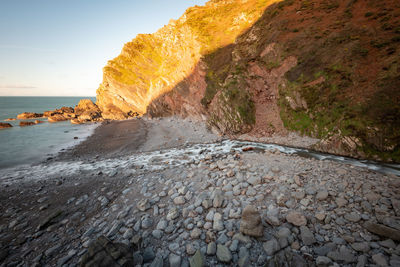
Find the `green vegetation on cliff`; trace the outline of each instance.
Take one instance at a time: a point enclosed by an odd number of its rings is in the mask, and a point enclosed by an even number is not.
[[[182,106],[196,106],[196,112],[208,115],[209,123],[225,133],[232,134],[247,132],[261,133],[290,130],[323,139],[318,149],[336,153],[386,160],[400,161],[400,2],[396,0],[381,1],[365,0],[303,0],[299,1],[287,0],[212,0],[204,6],[189,8],[180,19],[169,24],[153,35],[140,35],[125,46],[120,56],[110,61],[104,69],[104,80],[98,91],[99,106],[103,111],[120,109],[125,115],[134,110],[144,114],[149,104],[154,104],[153,110],[160,115],[165,108],[171,115],[183,110]],[[190,108],[186,108],[184,115],[190,114]]]

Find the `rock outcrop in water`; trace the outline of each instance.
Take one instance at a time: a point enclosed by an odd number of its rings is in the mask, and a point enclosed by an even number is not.
[[[0,129],[9,128],[14,127],[9,123],[1,123],[0,121]]]
[[[90,99],[82,99],[75,108],[69,107],[61,107],[63,108],[47,111],[42,114],[27,112],[22,113],[17,116],[18,120],[23,118],[28,119],[47,117],[48,122],[54,123],[69,120],[73,124],[79,124],[93,122],[99,122],[104,120],[101,111],[97,105],[93,103]],[[34,120],[36,121],[22,121],[18,124],[21,126],[35,125],[44,121]],[[137,113],[133,113],[132,116],[137,116]]]
[[[30,119],[39,118],[43,117],[43,114],[39,113],[28,112],[24,112],[24,113],[17,115],[17,119]]]
[[[173,21],[153,35],[139,35],[131,42],[126,44],[118,57],[110,61],[104,69],[104,79],[97,92],[98,104],[105,118],[128,118],[132,112],[147,113],[151,116],[164,116],[175,114],[186,116],[207,117],[209,125],[224,133],[232,135],[248,132],[252,136],[261,137],[276,134],[284,135],[291,130],[323,140],[316,148],[323,151],[359,157],[399,161],[400,137],[399,83],[400,79],[398,64],[400,57],[399,41],[400,35],[398,18],[399,2],[392,0],[382,2],[321,0],[311,1],[243,1],[239,0],[221,1],[209,1],[204,7],[189,8],[179,20]]]

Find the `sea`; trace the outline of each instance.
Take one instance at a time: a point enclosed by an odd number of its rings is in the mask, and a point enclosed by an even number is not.
[[[45,122],[35,125],[22,127],[18,126],[20,120],[12,121],[6,121],[14,126],[13,128],[0,129],[0,170],[6,168],[29,164],[37,163],[53,156],[61,150],[68,148],[77,144],[92,134],[94,130],[99,124],[90,124],[76,125],[72,124],[68,121],[53,123],[49,123],[46,118],[40,118]],[[44,111],[57,109],[64,106],[71,107],[75,107],[81,99],[90,99],[95,103],[96,97],[0,97],[0,122],[4,122],[8,118],[16,118],[17,115],[24,112],[30,112],[43,113]]]

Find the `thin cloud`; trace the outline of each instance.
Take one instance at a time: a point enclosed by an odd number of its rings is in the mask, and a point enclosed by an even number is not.
[[[33,89],[37,88],[37,87],[29,85],[0,85],[0,88],[3,89]]]
[[[0,45],[0,49],[10,49],[27,50],[39,52],[55,52],[58,50],[52,49],[46,49],[35,47],[24,46],[12,45]]]

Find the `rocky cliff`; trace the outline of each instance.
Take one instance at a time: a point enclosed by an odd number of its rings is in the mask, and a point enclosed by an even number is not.
[[[98,104],[105,118],[125,118],[136,112],[142,114],[146,113],[147,107],[153,100],[165,93],[170,91],[190,76],[193,72],[200,71],[201,67],[196,67],[200,64],[202,56],[216,49],[234,42],[235,38],[254,23],[261,15],[266,7],[277,0],[249,0],[245,1],[229,0],[215,0],[208,2],[205,6],[189,8],[177,21],[171,20],[169,24],[153,34],[141,34],[124,46],[120,55],[108,63],[104,70],[103,81],[97,92]]]
[[[243,0],[218,1],[214,0],[201,7],[190,8],[179,20],[171,22],[153,35],[140,35],[124,46],[121,55],[108,63],[104,70],[104,79],[98,91],[98,104],[105,118],[126,118],[135,113],[163,116],[174,114],[206,117],[209,125],[226,134],[232,135],[247,132],[257,137],[294,131],[322,139],[316,149],[351,156],[400,161],[400,18],[400,2],[394,0],[382,1],[360,0],[267,1]]]

